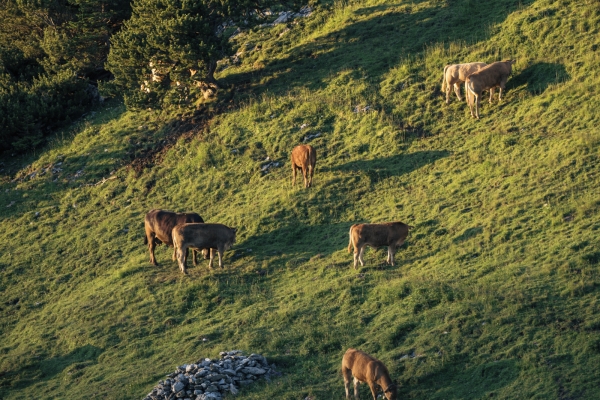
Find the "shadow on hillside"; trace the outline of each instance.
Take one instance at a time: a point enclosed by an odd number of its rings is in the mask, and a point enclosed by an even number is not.
[[[393,156],[371,160],[364,160],[354,161],[328,169],[334,171],[362,171],[369,175],[372,182],[377,182],[392,176],[398,176],[412,172],[428,164],[430,164],[442,158],[447,157],[452,154],[450,151],[442,150],[444,151],[433,150],[435,151],[422,151],[406,154],[401,154]]]
[[[563,64],[555,63],[540,62],[529,66],[507,82],[507,90],[513,88],[526,84],[528,92],[534,94],[538,94],[546,90],[550,85],[557,84],[570,80],[571,78]]]
[[[515,360],[508,359],[490,362],[466,368],[462,363],[449,363],[442,370],[423,379],[419,379],[418,386],[426,388],[432,396],[428,397],[437,399],[452,398],[471,399],[490,398],[494,397],[497,391],[509,386],[519,375],[520,370]],[[415,385],[402,385],[399,394],[403,394],[407,396],[411,393],[411,389],[415,389]]]
[[[90,344],[77,348],[65,355],[52,357],[33,364],[26,365],[14,371],[8,371],[0,373],[0,388],[19,389],[27,387],[38,382],[51,379],[68,368],[70,369],[69,374],[76,374],[88,366],[97,363],[98,357],[102,354],[104,350]]]
[[[358,9],[348,20],[352,21],[356,17],[363,19],[344,28],[316,38],[305,44],[293,47],[287,53],[287,58],[262,61],[264,68],[259,72],[248,72],[230,75],[223,80],[227,83],[238,84],[249,83],[259,75],[264,78],[257,87],[258,91],[271,90],[271,86],[281,86],[282,90],[288,91],[290,87],[304,87],[314,90],[321,89],[327,85],[331,79],[344,70],[351,73],[342,79],[368,79],[372,82],[379,82],[383,76],[402,59],[424,51],[425,47],[433,46],[437,43],[465,42],[472,43],[489,39],[490,30],[481,28],[501,23],[510,14],[519,8],[528,6],[533,0],[501,2],[478,2],[470,0],[458,0],[451,3],[439,2],[429,8],[419,9],[419,3],[383,5]],[[446,60],[449,62],[461,60]]]

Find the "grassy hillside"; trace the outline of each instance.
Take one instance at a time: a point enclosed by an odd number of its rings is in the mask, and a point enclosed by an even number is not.
[[[126,111],[117,100],[110,101],[57,136],[46,150],[22,158],[2,157],[0,191],[0,398],[142,398],[164,375],[179,365],[232,348],[264,354],[280,367],[282,378],[242,388],[239,399],[343,399],[340,359],[347,347],[358,347],[382,359],[400,385],[401,398],[436,399],[520,398],[599,399],[597,366],[600,361],[600,220],[599,37],[600,11],[597,1],[363,1],[322,3],[310,17],[291,25],[259,28],[236,37],[241,50],[240,64],[222,65],[218,77],[225,85],[221,99],[201,105],[197,112]],[[198,212],[207,221],[238,227],[238,241],[224,259],[225,269],[209,271],[205,262],[183,277],[164,246],[157,249],[158,268],[151,265],[143,239],[143,215],[152,207]],[[440,89],[444,64],[493,60],[517,58],[502,104],[483,105],[479,122],[470,117],[468,107],[453,96],[448,106]],[[367,265],[355,272],[347,250],[349,226],[354,223],[400,220],[416,227],[396,256],[396,267],[385,266],[386,249],[366,251]],[[292,188],[288,156],[292,147],[308,138],[319,154],[313,189]],[[284,165],[261,171],[267,157]]]

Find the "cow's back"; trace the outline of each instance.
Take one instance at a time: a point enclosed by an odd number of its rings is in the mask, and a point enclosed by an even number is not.
[[[360,350],[349,348],[343,356],[342,364],[342,368],[350,369],[352,371],[352,375],[362,382],[372,381],[378,378],[379,372],[389,373],[383,363],[374,357]]]
[[[176,241],[182,244],[186,243],[195,246],[193,247],[212,248],[217,248],[227,244],[231,245],[235,240],[235,230],[224,225],[220,224],[188,223],[184,224],[178,225],[172,231],[173,237],[177,236]]]
[[[299,145],[294,147],[291,154],[291,160],[294,166],[300,166],[298,167],[310,165],[314,166],[316,161],[316,151],[313,146],[307,145]]]
[[[468,76],[469,77],[472,74],[478,71],[479,71],[487,66],[487,64],[482,62],[472,62],[474,63],[459,64],[458,67],[458,75],[460,80],[464,82]]]
[[[499,85],[501,81],[509,76],[512,70],[512,61],[502,61],[500,62],[495,62],[470,75],[467,79],[477,86],[477,90],[485,90]]]
[[[204,223],[203,219],[196,213],[176,213],[169,211],[157,209],[153,209],[145,215],[145,221],[146,231],[150,230],[155,233],[156,237],[165,244],[169,245],[173,245],[171,233],[174,227],[180,224],[189,223]]]
[[[374,247],[388,246],[388,245],[397,243],[399,241],[406,238],[408,234],[409,226],[401,222],[389,222],[391,223],[371,224],[356,224],[351,227],[351,231],[354,238],[354,242],[361,241]]]

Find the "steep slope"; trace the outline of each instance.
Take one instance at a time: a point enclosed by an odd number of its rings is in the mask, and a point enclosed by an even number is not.
[[[598,105],[598,30],[600,15],[596,2],[540,1],[502,2],[432,1],[415,2],[361,1],[321,5],[313,15],[288,26],[265,27],[238,35],[241,62],[220,70],[218,77],[228,86],[222,101],[207,104],[196,115],[153,111],[127,112],[115,99],[59,135],[47,150],[24,159],[4,159],[5,170],[27,164],[14,176],[5,176],[0,187],[1,352],[0,398],[142,398],[164,374],[179,365],[232,348],[265,354],[285,373],[279,380],[243,388],[239,398],[266,399],[343,398],[343,385],[339,365],[346,347],[358,347],[383,359],[399,384],[402,398],[599,398],[596,366],[600,360],[599,271],[600,199]],[[208,271],[206,264],[188,269],[190,276],[182,277],[165,248],[157,249],[158,268],[150,265],[143,241],[143,215],[153,207],[198,212],[205,220],[239,227],[237,245],[225,256],[225,270]],[[518,59],[502,103],[484,104],[479,122],[470,118],[467,106],[453,97],[448,106],[440,89],[444,64],[479,60],[488,62],[508,58]],[[346,249],[350,224],[362,221],[378,222],[398,219],[415,226],[406,245],[396,253],[397,267],[384,266],[385,250],[366,252],[367,266],[355,272]],[[313,189],[290,188],[289,149],[305,140],[317,148],[318,158]]]

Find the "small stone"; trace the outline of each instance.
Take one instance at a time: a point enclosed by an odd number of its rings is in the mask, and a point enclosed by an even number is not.
[[[217,386],[211,385],[206,388],[206,392],[217,392],[218,390]]]
[[[247,367],[242,369],[242,372],[246,373],[244,374],[261,375],[263,374],[267,371],[263,369],[256,367]]]
[[[239,392],[237,388],[232,384],[230,384],[229,389],[232,394],[235,395]]]
[[[178,383],[177,381],[173,387],[173,392],[177,393],[178,392],[182,391],[185,388],[186,384],[180,381]]]

